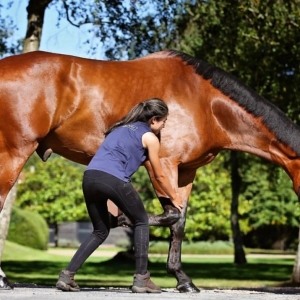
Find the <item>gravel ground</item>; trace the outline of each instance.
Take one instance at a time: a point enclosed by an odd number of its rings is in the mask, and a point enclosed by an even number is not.
[[[128,289],[123,288],[117,289],[118,288],[83,289],[79,292],[62,292],[57,290],[53,287],[49,287],[37,286],[33,284],[15,284],[15,288],[12,290],[0,290],[0,300],[15,300],[13,299],[30,300],[78,300],[87,299],[91,300],[108,299],[112,300],[157,299],[188,299],[211,300],[292,300],[300,300],[300,288],[293,288],[253,289],[249,290],[243,289],[206,289],[196,294],[182,294],[174,289],[163,289],[163,293],[159,294],[134,294]]]

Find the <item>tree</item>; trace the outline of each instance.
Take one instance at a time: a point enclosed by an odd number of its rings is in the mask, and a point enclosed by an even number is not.
[[[274,240],[270,238],[276,233],[277,241],[281,241],[281,250],[286,249],[284,244],[292,229],[296,229],[299,225],[300,212],[300,208],[297,197],[292,188],[292,182],[284,171],[275,166],[270,163],[262,163],[260,159],[249,155],[245,155],[246,160],[251,159],[251,165],[249,166],[242,161],[240,171],[243,180],[241,201],[247,201],[250,205],[250,209],[247,215],[250,235],[255,236],[255,232],[259,231],[268,233],[264,235],[255,238],[250,246],[255,247],[255,239],[263,248],[270,247]]]
[[[60,1],[54,0],[53,2],[56,6],[59,14],[59,18],[67,18],[70,23],[77,27],[88,26],[88,37],[86,41],[90,46],[89,54],[95,54],[98,48],[104,48],[106,57],[112,59],[132,59],[149,53],[158,51],[163,49],[168,41],[172,41],[174,29],[174,18],[179,15],[184,1],[182,0],[142,0],[138,1],[106,0],[102,0],[88,1],[90,0]]]
[[[203,59],[232,73],[263,96],[276,104],[296,121],[299,121],[299,97],[295,97],[300,91],[299,83],[300,75],[296,70],[300,63],[300,40],[298,36],[300,21],[299,17],[300,9],[300,0],[291,1],[251,0],[244,1],[235,0],[230,2],[226,1],[195,1],[194,5],[188,3],[185,9],[186,13],[177,23],[178,36],[176,46],[187,53]]]
[[[243,247],[242,235],[240,230],[239,219],[238,208],[239,202],[239,198],[241,183],[241,177],[239,173],[239,162],[238,157],[236,152],[232,151],[230,154],[230,159],[231,171],[230,169],[231,177],[231,189],[232,193],[231,204],[231,218],[230,218],[232,233],[234,244],[235,249],[234,250],[234,262],[237,264],[243,264],[247,262],[246,260],[245,253]]]
[[[27,13],[28,13],[27,17],[28,21],[27,24],[27,28],[25,38],[23,44],[23,52],[29,52],[38,50],[40,47],[40,45],[44,20],[45,11],[47,7],[53,0],[40,0],[38,1],[34,0],[30,0],[27,7]]]

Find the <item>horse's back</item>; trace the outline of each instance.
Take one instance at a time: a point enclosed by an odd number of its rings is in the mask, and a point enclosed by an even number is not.
[[[6,58],[0,61],[0,105],[6,109],[1,111],[0,131],[4,124],[10,123],[16,134],[27,136],[29,141],[39,140],[40,144],[44,144],[45,149],[51,148],[56,152],[68,158],[70,148],[77,153],[76,161],[87,163],[87,157],[91,157],[103,139],[103,130],[122,117],[137,103],[152,97],[158,97],[164,99],[169,106],[171,112],[165,133],[171,137],[174,133],[172,129],[177,129],[178,140],[181,136],[192,135],[196,138],[197,132],[191,132],[190,125],[179,125],[178,120],[183,119],[188,123],[194,122],[199,102],[191,96],[196,93],[197,83],[200,77],[196,75],[193,68],[187,65],[178,57],[170,56],[168,51],[156,53],[130,61],[109,61],[95,60],[60,54],[37,51]],[[22,119],[22,124],[17,119]]]

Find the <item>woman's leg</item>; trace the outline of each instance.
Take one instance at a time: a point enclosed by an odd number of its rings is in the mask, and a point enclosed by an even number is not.
[[[91,254],[104,242],[108,235],[110,230],[109,223],[109,215],[107,205],[107,196],[99,188],[99,182],[93,178],[85,176],[84,177],[82,186],[87,209],[90,218],[93,225],[93,231],[85,240],[80,246],[68,265],[67,270],[72,272],[76,272]]]
[[[101,190],[101,185],[99,189],[99,180],[95,180],[92,176],[84,176],[82,186],[87,209],[89,215],[94,228],[93,232],[92,232],[80,246],[74,255],[66,269],[61,271],[56,287],[61,290],[66,291],[79,291],[79,287],[76,283],[74,279],[75,274],[77,271],[90,255],[102,244],[109,234],[109,216],[107,206],[107,197]]]
[[[111,194],[109,194],[109,197],[125,214],[129,218],[133,225],[134,235],[134,244],[136,263],[136,274],[134,274],[134,281],[131,289],[135,293],[161,293],[161,289],[152,282],[150,278],[150,274],[147,270],[148,260],[149,236],[149,230],[148,217],[141,199],[130,183],[119,182],[117,189]]]
[[[109,231],[109,216],[107,206],[107,200],[108,198],[114,202],[128,217],[133,224],[134,236],[134,243],[136,262],[136,272],[139,274],[144,274],[147,272],[149,237],[149,232],[148,217],[141,199],[133,187],[130,182],[125,182],[105,172],[91,170],[86,172],[84,177],[83,188],[89,214],[98,237],[103,243],[103,238],[107,236]],[[93,178],[92,183],[89,182],[89,177]],[[104,234],[104,237],[103,237],[99,234]]]
[[[148,216],[145,209],[141,199],[138,194],[132,186],[131,183],[124,183],[120,184],[115,192],[116,196],[111,195],[111,199],[129,218],[133,225],[133,231],[134,245],[136,264],[136,273],[141,274],[146,274],[147,270],[148,260],[149,236],[149,231]]]

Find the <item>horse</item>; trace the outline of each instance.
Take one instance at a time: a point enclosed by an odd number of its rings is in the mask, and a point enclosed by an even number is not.
[[[181,248],[184,232],[188,201],[197,169],[213,161],[221,150],[230,150],[247,152],[261,157],[281,166],[287,172],[293,183],[293,188],[298,197],[300,193],[300,129],[280,109],[225,71],[200,59],[175,50],[166,50],[128,61],[114,61],[96,60],[40,51],[21,54],[4,58],[0,62],[0,208],[4,205],[5,198],[16,181],[26,161],[35,151],[45,163],[52,152],[80,164],[87,165],[104,138],[103,133],[105,129],[125,115],[136,104],[152,97],[162,98],[169,107],[168,121],[161,133],[161,162],[173,185],[178,191],[183,199],[184,207],[181,212],[175,208],[156,182],[149,162],[144,163],[163,210],[163,214],[156,216],[149,216],[149,225],[168,226],[170,230],[170,244],[167,262],[167,272],[176,278],[177,282],[176,288],[181,292],[196,292],[200,291],[184,271],[181,262]],[[1,279],[0,286],[7,287],[7,278],[0,266]],[[125,220],[122,216],[116,217],[119,225]]]

